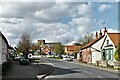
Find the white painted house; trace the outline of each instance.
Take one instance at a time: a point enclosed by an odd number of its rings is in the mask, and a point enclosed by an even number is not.
[[[114,54],[118,45],[119,43],[120,45],[120,33],[108,33],[105,27],[104,33],[103,35],[100,29],[99,37],[96,31],[96,39],[94,39],[94,40],[90,42],[81,49],[81,60],[84,62],[95,64],[98,62],[99,62],[101,66],[113,65],[114,67],[115,57],[114,59]]]
[[[5,63],[3,62],[7,61],[8,57],[9,57],[8,50],[9,47],[8,42],[4,35],[0,32],[0,64]]]
[[[105,36],[104,42],[103,43],[101,47],[102,53],[102,59],[103,63],[105,61],[107,61],[108,65],[114,65],[115,60],[116,61],[114,57],[114,54],[118,45],[119,43],[120,45],[120,40],[119,36],[120,38],[120,33],[107,33]]]
[[[101,47],[104,40],[105,36],[102,36],[98,41],[91,46],[92,51],[91,49],[92,53],[92,63],[95,64],[96,64],[97,61],[101,61]]]
[[[107,31],[105,27],[104,34],[103,34],[100,29],[99,36],[97,32],[96,33],[96,38],[84,46],[81,50],[81,60],[84,62],[95,64],[98,63],[96,62],[101,60],[101,51],[102,53],[101,47],[105,37],[105,33],[107,33]]]

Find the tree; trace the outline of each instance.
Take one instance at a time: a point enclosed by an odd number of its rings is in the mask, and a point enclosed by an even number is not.
[[[25,33],[23,33],[21,37],[17,46],[18,53],[19,52],[24,54],[22,55],[28,55],[28,53],[32,43],[32,41],[29,34]]]
[[[88,33],[84,35],[84,37],[79,39],[80,45],[81,43],[83,47],[84,46],[93,40],[94,38],[92,33]]]
[[[120,61],[120,43],[119,46],[118,45],[116,52],[115,50],[114,58],[117,60],[115,61]]]
[[[55,45],[54,52],[55,50],[55,53],[59,54],[63,54],[64,52],[64,48],[62,44],[60,42],[59,44]]]

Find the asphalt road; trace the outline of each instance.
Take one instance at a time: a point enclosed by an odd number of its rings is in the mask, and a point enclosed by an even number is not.
[[[48,61],[53,64],[55,68],[53,72],[43,80],[119,80],[119,77],[117,73],[115,73],[111,72],[98,69],[90,67],[85,66],[78,64],[76,64],[72,62],[73,63],[66,61],[61,61],[53,59],[47,58],[41,58],[43,59],[47,61]]]

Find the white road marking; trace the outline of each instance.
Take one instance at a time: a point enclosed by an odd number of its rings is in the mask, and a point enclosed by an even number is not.
[[[96,76],[99,78],[103,80],[107,80],[101,77],[101,76]]]
[[[94,74],[85,70],[82,71],[89,74]]]
[[[57,78],[54,76],[49,75],[49,76],[44,77],[47,79],[50,78]]]
[[[100,76],[96,76],[99,78],[103,80],[106,80]]]
[[[101,76],[97,76],[99,78],[103,78]]]

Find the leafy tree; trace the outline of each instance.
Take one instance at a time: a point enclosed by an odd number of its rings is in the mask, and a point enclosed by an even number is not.
[[[30,49],[32,42],[32,41],[29,34],[25,33],[23,33],[21,37],[17,46],[18,53],[19,52],[24,54],[22,55],[27,55]]]
[[[31,48],[29,48],[33,51],[31,52],[37,52],[35,51],[40,50],[40,48],[37,43],[32,43]]]
[[[54,52],[58,54],[63,54],[64,52],[64,48],[62,44],[60,43],[56,45],[55,44]]]
[[[84,46],[93,40],[94,38],[92,33],[88,33],[84,35],[85,36],[79,39],[80,45],[81,43],[83,47]]]
[[[114,58],[117,60],[115,61],[120,61],[120,43],[119,46],[118,45],[116,52],[115,50]]]

